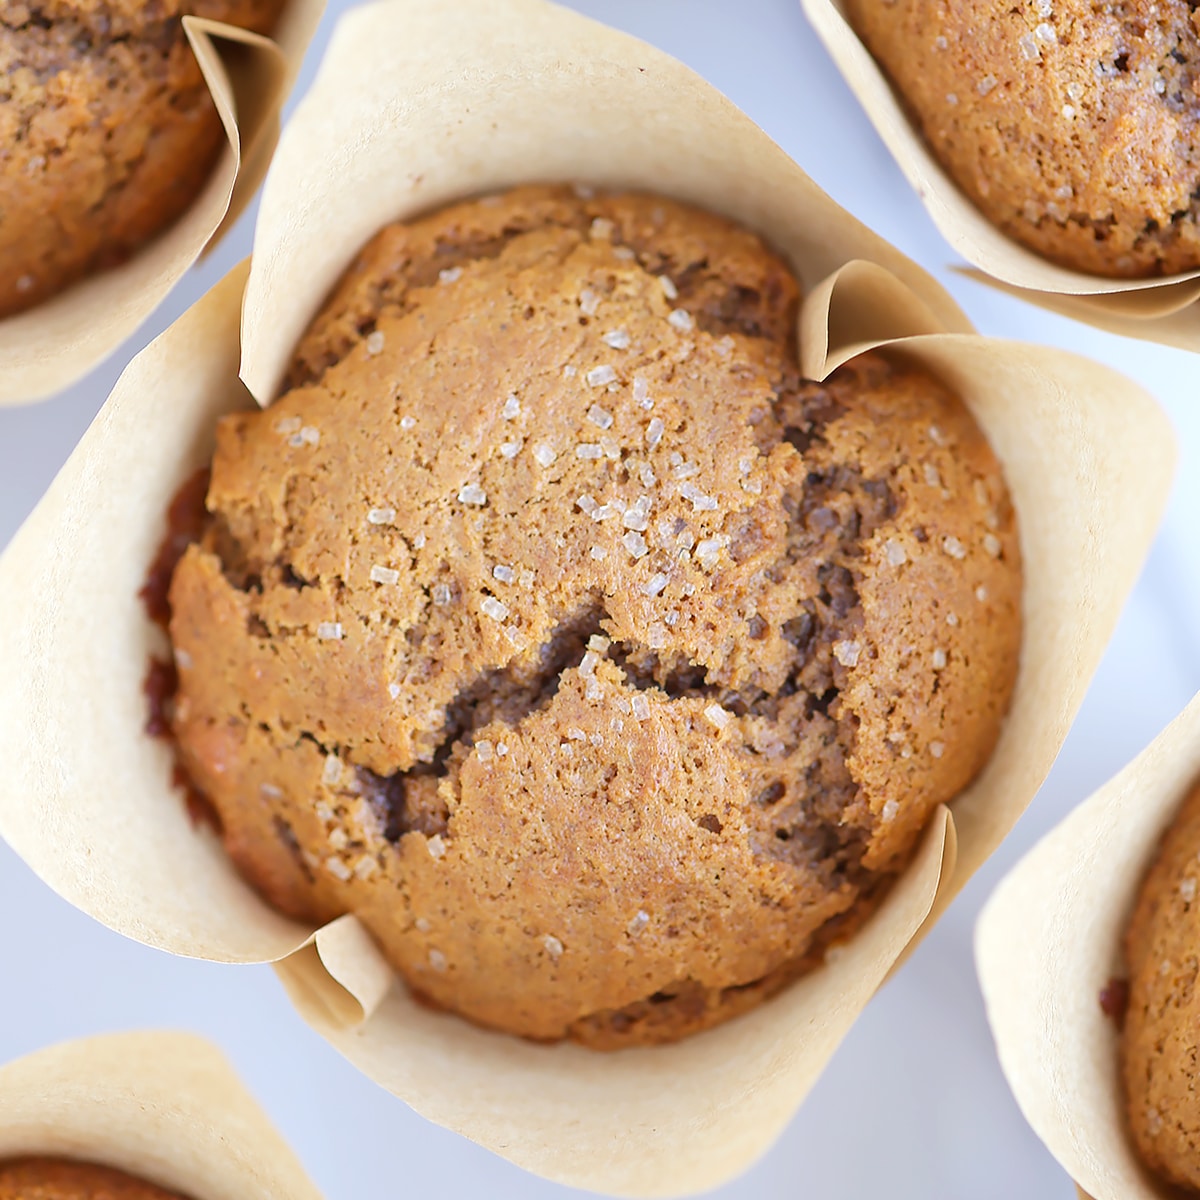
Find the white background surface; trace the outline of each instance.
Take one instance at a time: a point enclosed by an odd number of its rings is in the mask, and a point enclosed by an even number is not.
[[[1028,307],[948,274],[953,258],[791,0],[577,0],[572,6],[643,37],[692,65],[751,115],[839,202],[944,280],[983,333],[1059,344],[1110,363],[1146,385],[1163,402],[1179,433],[1183,461],[1167,520],[1060,760],[1026,817],[895,980],[870,1006],[779,1143],[753,1171],[717,1193],[725,1200],[875,1197],[1068,1200],[1071,1186],[1022,1120],[998,1070],[974,973],[970,936],[977,910],[1001,875],[1036,838],[1142,748],[1200,686],[1200,357],[1104,335]],[[5,846],[0,849],[0,1062],[68,1037],[141,1026],[178,1026],[206,1033],[225,1049],[291,1142],[329,1200],[370,1200],[401,1195],[559,1200],[575,1193],[535,1179],[456,1136],[431,1126],[354,1071],[293,1015],[270,971],[176,960],[111,934],[49,893]],[[247,216],[209,262],[188,276],[144,330],[87,380],[49,403],[0,413],[0,546],[5,544],[41,495],[102,403],[125,361],[250,250],[253,216]],[[300,82],[304,87],[343,0],[330,0],[330,11]],[[105,697],[80,697],[81,715]]]

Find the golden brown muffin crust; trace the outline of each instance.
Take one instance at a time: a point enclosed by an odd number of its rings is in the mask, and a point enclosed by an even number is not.
[[[798,378],[793,343],[798,294],[789,270],[755,235],[681,205],[647,196],[579,197],[567,188],[525,188],[385,230],[367,246],[299,347],[288,390],[270,409],[222,419],[208,498],[213,523],[176,569],[169,597],[180,681],[173,725],[188,773],[218,810],[231,856],[276,906],[312,921],[354,910],[416,993],[479,1023],[528,1036],[612,1046],[677,1038],[757,1003],[853,926],[909,857],[931,810],[970,782],[991,752],[1012,687],[1019,643],[1020,568],[1014,517],[998,464],[963,405],[922,371],[865,354],[821,386]]]
[[[210,173],[225,139],[222,126],[179,19],[184,13],[208,17],[267,33],[287,0],[171,0],[143,4],[128,0],[20,0],[0,5],[0,317],[29,308],[90,273],[120,264],[188,208]]]
[[[846,0],[845,11],[870,51],[885,69],[936,157],[976,206],[1005,233],[1053,262],[1084,272],[1117,278],[1168,275],[1200,267],[1200,8],[1186,0],[1100,4],[1087,0]]]
[[[179,1196],[112,1168],[100,1165],[41,1157],[28,1157],[0,1163],[0,1200],[182,1200]]]
[[[1200,1049],[1200,994],[1196,989],[1200,955],[1200,790],[1199,783],[1189,793],[1163,839],[1144,880],[1123,943],[1129,975],[1129,998],[1121,1041],[1121,1063],[1129,1125],[1143,1161],[1166,1180],[1200,1192],[1200,1094],[1197,1090],[1197,1056]]]

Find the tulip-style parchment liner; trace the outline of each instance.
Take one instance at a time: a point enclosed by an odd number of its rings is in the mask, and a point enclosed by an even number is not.
[[[0,320],[0,406],[30,402],[63,389],[91,370],[135,332],[194,262],[224,234],[260,187],[278,137],[280,111],[324,7],[324,0],[289,0],[272,40],[228,24],[190,16],[183,17],[184,28],[230,142],[200,193],[178,220],[123,265],[86,278],[31,309]]]
[[[194,1035],[168,1032],[136,1032],[100,1036],[53,1046],[0,1067],[0,1161],[29,1156],[67,1158],[110,1166],[196,1200],[321,1200],[317,1191],[284,1141],[215,1047]]]
[[[57,892],[116,930],[172,952],[232,962],[273,960],[302,1015],[365,1072],[421,1112],[542,1175],[595,1190],[645,1196],[701,1191],[744,1169],[779,1133],[856,1017],[918,933],[1006,834],[1049,770],[1144,556],[1163,506],[1174,453],[1171,435],[1153,400],[1116,373],[1063,352],[980,338],[931,278],[833,204],[748,118],[682,65],[635,40],[538,0],[461,0],[453,7],[397,0],[354,10],[339,23],[318,80],[282,137],[260,208],[253,267],[238,268],[132,363],[77,451],[0,562],[0,762],[0,832]],[[763,232],[792,262],[808,296],[800,318],[804,371],[817,379],[867,345],[920,359],[966,399],[1002,460],[1019,515],[1026,581],[1023,662],[1011,713],[996,753],[976,784],[933,818],[915,860],[874,918],[825,965],[755,1012],[681,1044],[609,1054],[522,1042],[416,1006],[351,916],[314,933],[272,912],[240,881],[211,833],[193,828],[171,783],[168,748],[143,736],[142,676],[157,637],[135,601],[174,489],[211,451],[214,418],[235,407],[272,400],[295,339],[361,244],[384,223],[472,194],[537,180],[654,190],[727,214]]]
[[[842,0],[800,0],[804,11],[863,108],[944,237],[973,267],[964,273],[1026,301],[1113,333],[1200,352],[1200,269],[1164,278],[1125,280],[1087,274],[1052,263],[1005,235],[982,214],[937,162],[884,73],[847,20]]]
[[[1149,1177],[1136,1158],[1124,1118],[1116,1026],[1101,1010],[1097,996],[1110,978],[1123,976],[1121,941],[1142,880],[1156,848],[1191,786],[1200,779],[1200,699],[1198,695],[1143,753],[1046,835],[1003,880],[984,909],[977,928],[976,951],[980,978],[1002,1068],[1027,1121],[1086,1196],[1099,1200],[1173,1200],[1179,1193]]]

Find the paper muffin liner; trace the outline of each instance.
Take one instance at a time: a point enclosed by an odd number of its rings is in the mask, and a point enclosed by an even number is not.
[[[1143,878],[1160,840],[1200,773],[1200,694],[1145,751],[1044,837],[1001,882],[980,916],[976,938],[977,965],[1001,1066],[1026,1120],[1079,1187],[1084,1200],[1174,1200],[1179,1192],[1150,1176],[1140,1164],[1127,1128],[1119,1069],[1117,1026],[1100,1009],[1098,995],[1109,979],[1124,976],[1121,942]]]
[[[193,1035],[170,1032],[135,1032],[100,1036],[59,1044],[0,1067],[0,1161],[29,1156],[64,1158],[107,1165],[195,1200],[318,1200],[320,1195],[283,1139],[215,1046]]]
[[[185,15],[182,24],[211,94],[229,143],[194,202],[176,221],[121,266],[89,275],[41,304],[0,320],[0,406],[27,403],[60,391],[94,368],[133,334],[204,251],[219,240],[245,208],[263,180],[279,134],[280,112],[325,6],[325,0],[289,0],[271,39],[225,23]]]
[[[1123,280],[1088,274],[1054,264],[1006,235],[993,225],[940,166],[882,70],[848,21],[842,0],[799,0],[808,19],[942,235],[973,267],[964,273],[1023,300],[1109,332],[1200,352],[1200,269],[1163,278]]]
[[[230,962],[273,961],[302,1016],[367,1074],[420,1112],[535,1172],[569,1184],[629,1195],[683,1194],[711,1187],[743,1169],[772,1143],[887,973],[1014,824],[1052,764],[1142,561],[1164,505],[1175,449],[1166,421],[1147,394],[1114,372],[1061,351],[980,338],[934,280],[844,212],[733,105],[682,65],[638,41],[539,0],[459,0],[452,12],[414,0],[396,0],[351,11],[338,25],[316,82],[281,139],[261,205],[253,263],[233,272],[132,363],[63,472],[0,561],[0,762],[0,832],[53,889],[113,929],[176,953]],[[922,361],[966,399],[1003,463],[1018,514],[1025,574],[1023,655],[1012,708],[995,755],[975,784],[932,818],[913,862],[874,917],[824,965],[754,1012],[675,1045],[600,1054],[572,1045],[534,1045],[416,1005],[353,916],[314,931],[277,915],[242,882],[210,831],[193,828],[171,783],[171,750],[143,735],[146,657],[162,644],[136,599],[178,483],[210,457],[218,414],[273,397],[296,339],[359,247],[384,223],[513,183],[563,180],[660,192],[724,214],[762,232],[791,262],[807,292],[800,319],[802,367],[814,379],[871,345]]]

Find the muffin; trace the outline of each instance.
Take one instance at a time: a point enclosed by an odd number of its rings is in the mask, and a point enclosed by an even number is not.
[[[936,159],[985,216],[1009,237],[1063,267],[1101,276],[1135,278],[1169,275],[1200,267],[1200,9],[1188,0],[1137,0],[1103,7],[1081,0],[977,0],[951,5],[942,0],[845,0],[845,13],[902,98]]]
[[[84,276],[120,264],[182,214],[207,179],[226,140],[222,125],[180,21],[185,14],[209,17],[266,34],[286,0],[9,0],[0,7],[0,246],[0,318],[38,304]]]
[[[178,687],[167,717],[187,779],[212,807],[232,861],[275,908],[312,923],[355,912],[416,997],[497,1031],[606,1048],[675,1040],[757,1005],[854,931],[910,859],[930,813],[971,781],[991,754],[1012,692],[1019,650],[1021,571],[1015,518],[999,464],[963,403],[922,368],[866,353],[819,385],[801,378],[795,353],[799,289],[786,264],[756,236],[723,219],[656,197],[530,186],[385,228],[366,246],[300,341],[281,396],[270,408],[222,418],[199,535],[172,571],[168,608]]]
[[[1200,1193],[1200,1097],[1196,1089],[1196,1063],[1200,1037],[1200,998],[1195,991],[1200,951],[1200,904],[1196,900],[1200,880],[1200,782],[1191,791],[1165,835],[1142,885],[1125,935],[1124,952],[1129,975],[1128,998],[1121,1037],[1121,1067],[1129,1126],[1140,1157],[1150,1168],[1169,1182]]]
[[[112,1168],[93,1164],[39,1157],[29,1157],[0,1163],[0,1200],[181,1200],[176,1193],[169,1192]]]

